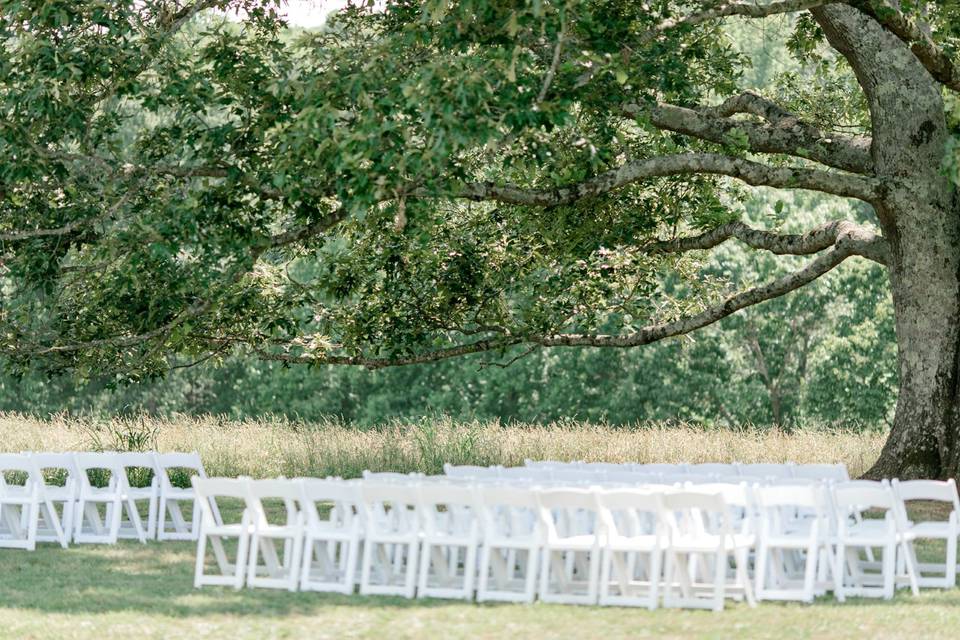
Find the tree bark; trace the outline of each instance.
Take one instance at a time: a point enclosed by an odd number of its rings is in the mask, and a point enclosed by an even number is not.
[[[958,323],[960,319],[960,213],[954,189],[941,170],[948,135],[940,86],[906,45],[870,17],[851,7],[832,5],[812,10],[830,42],[850,63],[869,101],[873,132],[871,152],[877,176],[886,181],[890,189],[874,207],[890,247],[889,268],[895,314],[900,390],[891,434],[876,464],[865,475],[872,478],[889,477],[909,478],[955,476],[960,470],[960,451],[958,447]]]

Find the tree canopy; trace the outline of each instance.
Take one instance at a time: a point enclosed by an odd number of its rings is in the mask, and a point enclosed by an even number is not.
[[[956,369],[960,227],[953,195],[957,166],[954,136],[960,75],[954,62],[960,18],[957,3],[799,0],[738,1],[498,0],[357,2],[314,31],[289,32],[275,2],[253,0],[3,1],[0,10],[0,251],[3,273],[0,350],[13,365],[137,380],[236,352],[280,363],[361,365],[371,368],[428,362],[483,352],[505,364],[534,350],[565,347],[633,347],[683,335],[809,284],[853,256],[879,263],[891,274],[902,388],[888,461],[905,441],[916,443],[914,468],[931,474],[960,464],[952,418],[960,387]],[[742,203],[748,189],[804,190],[859,203],[861,213],[789,232],[745,219]],[[743,75],[761,61],[731,41],[731,22],[787,24],[792,67],[758,89],[744,90]],[[730,240],[777,257],[789,266],[735,281],[705,265],[705,254]]]

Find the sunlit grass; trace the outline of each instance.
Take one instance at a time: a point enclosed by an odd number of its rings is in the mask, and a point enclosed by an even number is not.
[[[59,417],[44,421],[13,414],[0,414],[0,448],[5,450],[146,449],[200,451],[209,474],[233,476],[359,476],[363,469],[441,473],[443,463],[522,465],[525,458],[625,462],[845,462],[854,477],[865,471],[878,455],[886,434],[876,430],[858,431],[811,427],[787,432],[775,429],[706,430],[691,425],[652,423],[626,428],[572,421],[544,425],[502,424],[495,422],[456,422],[445,418],[409,422],[391,422],[376,428],[362,429],[334,420],[316,423],[299,423],[281,419],[233,421],[212,417],[140,418],[108,421]]]
[[[585,607],[562,605],[477,604],[448,601],[294,593],[283,591],[192,587],[193,543],[122,543],[116,546],[75,546],[65,551],[45,544],[35,552],[0,550],[0,638],[34,638],[38,639],[223,638],[234,640],[273,638],[373,638],[380,640],[415,638],[467,639],[536,638],[608,639],[623,638],[858,638],[953,638],[960,623],[960,591],[925,590],[918,598],[901,591],[892,602],[853,600],[841,605],[826,597],[813,605],[762,603],[756,609],[730,602],[724,612]]]

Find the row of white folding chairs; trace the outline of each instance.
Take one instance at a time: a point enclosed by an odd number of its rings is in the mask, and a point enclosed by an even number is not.
[[[175,486],[170,474],[176,468],[203,477],[207,476],[198,453],[118,452],[24,452],[0,454],[0,547],[34,549],[37,542],[55,542],[66,548],[70,542],[114,544],[120,538],[136,539],[145,543],[148,539],[169,540],[195,540],[198,532],[199,516],[193,489]],[[134,469],[140,469],[151,478],[149,486],[133,486],[128,476]],[[184,508],[191,505],[191,521],[184,517]],[[145,505],[146,523],[141,513],[140,505]],[[92,476],[100,476],[101,482],[93,482]]]
[[[956,567],[957,513],[956,488],[952,482],[846,483],[834,486],[814,483],[749,488],[745,483],[681,488],[519,488],[490,483],[478,485],[414,477],[373,479],[363,481],[303,480],[194,479],[203,513],[194,583],[261,586],[351,593],[359,580],[360,593],[471,599],[531,601],[538,595],[544,601],[657,606],[662,589],[663,605],[722,608],[726,595],[748,598],[812,600],[815,595],[832,589],[840,601],[850,594],[891,597],[897,582],[919,588],[912,541],[919,536],[942,537],[948,541],[948,558],[941,570],[952,586]],[[896,490],[908,499],[940,499],[952,503],[953,511],[947,523],[911,523],[897,501]],[[243,500],[243,513],[228,524],[217,523],[212,510],[219,496]],[[279,523],[271,523],[262,502],[269,497],[283,501],[285,514]],[[883,520],[856,520],[849,515],[869,507],[887,512]],[[855,553],[858,548],[882,548],[881,564]],[[219,574],[206,573],[207,543],[211,546]],[[230,563],[224,539],[239,539],[236,560]],[[829,490],[838,525],[833,531],[824,494]],[[333,504],[328,516],[317,507],[319,502]],[[274,542],[283,541],[282,554]]]
[[[830,464],[764,463],[625,463],[536,461],[527,459],[523,468],[548,470],[552,471],[621,473],[625,472],[647,474],[678,475],[690,474],[712,476],[737,476],[775,478],[804,478],[842,482],[850,479],[846,466],[842,463]]]
[[[775,473],[758,465],[754,470],[757,475],[747,475],[745,470],[723,474],[721,468],[705,468],[695,471],[674,470],[674,474],[654,471],[642,471],[594,469],[581,469],[574,467],[486,467],[445,465],[444,469],[447,476],[481,481],[494,480],[546,483],[557,482],[610,484],[614,483],[635,484],[671,484],[689,482],[699,483],[712,482],[759,482],[800,480],[821,481],[827,480],[847,481],[840,471],[846,471],[841,467],[835,468],[836,478],[824,478],[820,472],[806,476]]]

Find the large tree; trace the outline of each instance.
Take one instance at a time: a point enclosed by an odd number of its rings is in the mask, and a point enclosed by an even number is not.
[[[901,393],[889,442],[869,475],[944,476],[960,471],[960,317],[960,232],[951,129],[960,73],[953,61],[960,12],[952,3],[800,0],[526,0],[363,2],[342,11],[321,31],[292,34],[270,2],[253,0],[1,0],[0,10],[0,348],[12,365],[138,378],[238,350],[289,363],[386,366],[425,362],[485,351],[500,365],[533,349],[572,347],[627,348],[679,336],[811,283],[853,256],[881,263],[889,273],[896,319]],[[739,219],[743,188],[813,191],[862,203],[865,223],[838,219],[799,234],[749,226]],[[732,46],[723,25],[728,20],[761,20],[783,29],[800,69],[759,92],[743,92],[738,81],[752,54]],[[735,284],[699,270],[704,252],[730,239],[784,257],[791,270],[773,280]]]

